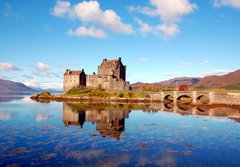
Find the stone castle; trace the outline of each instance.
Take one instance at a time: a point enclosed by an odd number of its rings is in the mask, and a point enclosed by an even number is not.
[[[74,87],[80,85],[85,86],[91,88],[101,88],[111,90],[118,90],[122,91],[125,90],[129,90],[129,82],[126,82],[126,66],[122,64],[121,58],[119,58],[115,60],[110,60],[104,59],[100,66],[98,66],[98,74],[93,73],[92,75],[86,75],[84,69],[77,71],[72,71],[68,69],[66,71],[64,74],[63,90],[64,92],[65,93]]]

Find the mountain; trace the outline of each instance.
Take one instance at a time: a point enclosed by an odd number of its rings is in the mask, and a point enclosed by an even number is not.
[[[240,89],[240,70],[238,70],[222,76],[209,76],[201,78],[187,77],[180,77],[164,81],[155,83],[136,83],[131,85],[132,89],[135,90],[155,90],[168,87],[169,88],[173,88],[182,84],[186,84],[190,86],[190,87],[201,88],[231,88],[236,89],[234,88]]]
[[[179,77],[177,78],[176,78],[160,82],[157,84],[164,86],[175,87],[183,84],[192,85],[200,81],[200,78],[184,77]]]
[[[7,80],[0,79],[0,94],[3,95],[8,95],[13,94],[11,95],[15,94],[13,95],[22,94],[30,94],[34,92],[35,92],[37,91],[27,86],[22,83],[18,82],[15,82]]]
[[[228,74],[221,76],[208,76],[200,79],[200,81],[194,84],[193,87],[198,87],[213,88],[230,87],[240,87],[240,70],[239,70],[232,72]]]

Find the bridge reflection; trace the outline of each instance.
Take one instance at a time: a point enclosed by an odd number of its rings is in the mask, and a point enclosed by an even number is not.
[[[178,113],[182,115],[191,115],[210,116],[216,116],[234,118],[240,118],[240,110],[231,106],[218,107],[204,106],[197,106],[187,105],[183,105],[172,103],[160,103],[158,104],[151,104],[150,107],[153,110],[155,110],[169,112]],[[239,120],[237,119],[236,119],[237,121]]]

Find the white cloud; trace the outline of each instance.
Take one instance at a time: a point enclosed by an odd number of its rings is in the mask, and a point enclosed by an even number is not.
[[[93,27],[87,28],[83,26],[82,26],[78,28],[74,31],[71,29],[68,30],[68,35],[70,36],[85,37],[89,36],[90,37],[102,38],[106,38],[107,36],[107,35],[103,30],[99,29]]]
[[[154,17],[159,16],[162,22],[163,23],[153,26],[149,25],[146,23],[138,21],[137,22],[140,27],[139,30],[143,33],[147,33],[151,32],[153,34],[158,35],[160,31],[161,32],[165,38],[170,38],[176,36],[180,31],[179,26],[176,24],[178,23],[182,20],[183,16],[187,15],[191,13],[196,9],[197,9],[197,5],[189,2],[188,0],[150,0],[150,5],[151,3],[152,7],[142,7],[136,6],[138,7],[130,6],[126,8],[131,12],[137,12],[142,13],[149,16]]]
[[[90,25],[90,27],[97,27],[101,28],[117,33],[126,34],[126,35],[134,33],[134,31],[131,25],[123,23],[120,16],[118,16],[116,12],[110,9],[106,10],[105,11],[100,8],[100,5],[98,1],[85,1],[78,3],[74,5],[71,5],[69,1],[58,0],[52,11],[52,14],[57,17],[66,17],[70,19],[76,19],[80,20],[83,24],[84,25]],[[80,26],[80,30],[83,31],[83,28],[85,33],[77,33],[81,35],[78,36],[82,36],[82,34],[89,34],[89,30],[91,32],[89,36],[102,37],[107,35],[103,32],[104,31],[96,28],[94,28],[94,32],[92,32],[93,30],[86,29],[85,27]]]
[[[16,115],[16,113],[10,112],[0,112],[0,120],[2,121],[6,121],[10,119],[15,115]]]
[[[12,64],[7,62],[0,62],[0,70],[11,71],[19,71],[21,70]]]
[[[238,0],[213,0],[213,6],[216,7],[220,7],[225,6],[232,7],[238,9],[240,9],[240,1]]]
[[[181,21],[182,17],[193,12],[196,8],[197,10],[197,5],[193,3],[191,3],[187,0],[150,0],[150,4],[154,7],[153,8],[145,7],[139,7],[130,6],[126,8],[131,12],[137,12],[145,14],[151,16],[159,16],[163,22],[173,23],[176,22]]]
[[[202,73],[200,75],[203,77],[207,76],[211,76],[215,75],[219,76],[227,74],[231,72],[230,70],[226,70],[222,69],[224,70],[216,70]]]
[[[22,77],[29,79],[33,79],[35,77],[33,75],[23,74]]]
[[[163,24],[159,26],[159,29],[163,32],[164,36],[164,37],[169,38],[176,36],[176,33],[177,35],[180,31],[178,25],[174,24]]]
[[[139,60],[141,62],[148,62],[150,59],[147,57],[140,57]]]
[[[37,80],[25,80],[23,83],[28,86],[35,87],[39,87],[45,89],[52,88],[62,90],[63,86],[63,83],[61,82],[44,82]]]
[[[139,27],[138,31],[143,34],[151,33],[155,33],[156,29],[156,27],[150,25],[144,22],[140,19],[139,18],[135,18],[136,23],[140,26]]]
[[[160,75],[165,76],[174,76],[175,74],[176,73],[168,72],[167,73],[163,73]]]
[[[36,69],[42,72],[46,72],[50,71],[50,66],[47,64],[40,62],[38,62],[36,66],[38,68]]]
[[[181,20],[183,16],[188,14],[194,11],[197,7],[197,5],[189,2],[188,0],[150,0],[150,3],[157,9],[154,9],[156,14],[156,15],[160,16],[163,21],[166,22],[176,22]]]
[[[127,6],[127,10],[130,12],[137,12],[150,16],[157,16],[157,13],[151,8],[147,7],[143,7],[137,6],[138,7],[132,6]]]
[[[37,122],[42,122],[47,120],[51,117],[47,114],[41,113],[38,113],[35,118]]]
[[[206,65],[210,63],[210,61],[208,60],[206,60],[201,63],[202,64]]]
[[[4,6],[4,16],[6,17],[10,17],[22,20],[24,19],[24,17],[14,11],[12,5],[9,3],[5,3]]]
[[[139,25],[139,29],[138,30],[140,33],[145,35],[146,34],[150,33],[154,35],[161,35],[166,38],[171,38],[177,35],[180,31],[177,25],[175,24],[161,24],[154,26],[152,26],[148,24],[137,18],[135,18],[136,23]]]
[[[52,13],[51,11],[52,15],[53,15],[57,17],[61,17],[68,13],[70,11],[71,3],[68,1],[57,0],[57,1],[53,9],[52,8]]]

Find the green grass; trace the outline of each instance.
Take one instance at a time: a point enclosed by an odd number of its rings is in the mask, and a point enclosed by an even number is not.
[[[115,109],[124,110],[145,110],[149,108],[149,106],[148,105],[140,104],[118,104],[102,103],[67,103],[71,108],[73,111],[77,112],[81,112],[87,110],[95,109],[96,110],[108,110],[112,109],[117,110]]]
[[[51,97],[52,96],[50,92],[44,91],[40,93],[40,96],[49,97]]]
[[[112,97],[123,98],[130,98],[128,99],[135,98],[148,98],[147,93],[143,92],[139,92],[125,91],[115,91],[100,89],[92,89],[81,86],[76,86],[78,87],[75,87],[70,90],[65,94],[62,96],[81,97],[91,97],[108,98]]]

